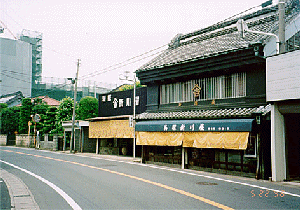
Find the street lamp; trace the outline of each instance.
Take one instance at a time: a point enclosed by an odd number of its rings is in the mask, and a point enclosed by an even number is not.
[[[123,78],[119,78],[120,80],[124,80],[132,82],[133,82],[133,126],[134,130],[133,147],[133,158],[135,158],[136,142],[135,126],[136,110],[136,76],[134,75],[133,79],[129,79],[128,73],[130,72],[126,71],[125,72],[124,79]]]

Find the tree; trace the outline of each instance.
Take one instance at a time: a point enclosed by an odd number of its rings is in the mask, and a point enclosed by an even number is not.
[[[58,109],[56,108],[58,107],[49,107],[49,108],[45,116],[44,123],[42,131],[44,134],[48,133],[52,133],[52,132],[55,128],[56,117]]]
[[[58,108],[56,118],[55,129],[50,133],[56,133],[61,135],[63,134],[62,121],[67,121],[72,120],[73,108],[73,99],[72,99],[69,97],[63,99],[62,100]]]
[[[47,113],[50,106],[43,102],[41,98],[35,98],[33,102],[32,113],[33,117],[35,114],[39,114],[41,118],[42,119],[38,122],[36,122],[36,129],[37,131],[41,131],[43,134],[43,129],[45,125],[45,119],[47,119]]]
[[[0,103],[0,112],[1,114],[1,110],[7,108],[9,106],[5,103]]]
[[[85,120],[89,118],[97,117],[98,111],[98,99],[95,98],[90,96],[85,96],[87,97],[82,98],[79,103],[77,109],[77,118],[75,119],[84,120]]]
[[[2,113],[2,109],[3,110],[9,106],[5,103],[0,103],[0,133],[4,132],[2,130],[2,124],[3,122],[1,117]]]
[[[20,114],[19,129],[19,133],[22,134],[26,134],[28,131],[28,121],[30,121],[32,120],[31,115],[33,106],[30,98],[23,98],[22,101],[22,105],[20,109]]]
[[[19,127],[20,111],[20,107],[13,107],[9,108],[5,108],[1,110],[1,133],[10,135],[16,132],[19,132]]]
[[[129,90],[134,88],[134,86],[132,85],[123,85],[117,90],[120,91],[124,91]],[[144,87],[144,86],[140,84],[140,81],[136,81],[136,88],[140,87]]]

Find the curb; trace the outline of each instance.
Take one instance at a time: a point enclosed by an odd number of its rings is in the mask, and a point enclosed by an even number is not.
[[[32,194],[28,188],[23,181],[14,175],[6,171],[7,170],[0,169],[0,175],[2,179],[3,179],[7,186],[11,200],[11,209],[14,210],[24,209],[33,210],[40,210],[39,206],[36,203]]]

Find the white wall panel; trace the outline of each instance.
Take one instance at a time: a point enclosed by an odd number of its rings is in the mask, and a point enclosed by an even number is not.
[[[295,51],[279,55],[267,58],[267,101],[276,101],[292,99],[300,99],[300,50]]]

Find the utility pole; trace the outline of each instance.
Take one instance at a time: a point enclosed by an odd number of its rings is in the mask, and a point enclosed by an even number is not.
[[[279,52],[280,54],[285,52],[286,48],[285,50],[285,2],[282,0],[278,3],[279,20],[279,30],[278,34],[279,38]]]
[[[77,71],[75,79],[74,88],[74,103],[73,107],[72,122],[72,130],[71,134],[70,149],[70,153],[72,153],[73,144],[74,142],[74,154],[75,152],[75,129],[74,131],[75,123],[75,108],[76,104],[77,90],[77,85],[79,70],[80,63],[80,59],[78,59],[77,62]]]
[[[133,98],[134,96],[133,104],[134,102],[133,111],[133,124],[134,132],[133,147],[133,157],[135,160],[136,148],[136,135],[135,128],[136,112],[136,76],[134,75],[133,83],[134,83],[133,85],[134,89]]]
[[[96,99],[96,81],[94,81],[94,96]]]
[[[129,75],[129,71],[125,71],[125,76],[124,74],[125,79],[119,78],[121,80],[125,80],[133,82],[133,127],[134,131],[133,136],[133,158],[135,159],[136,155],[135,157],[136,151],[136,138],[135,129],[136,107],[136,77],[134,73],[134,78],[131,80],[127,78],[129,78],[128,73]]]

